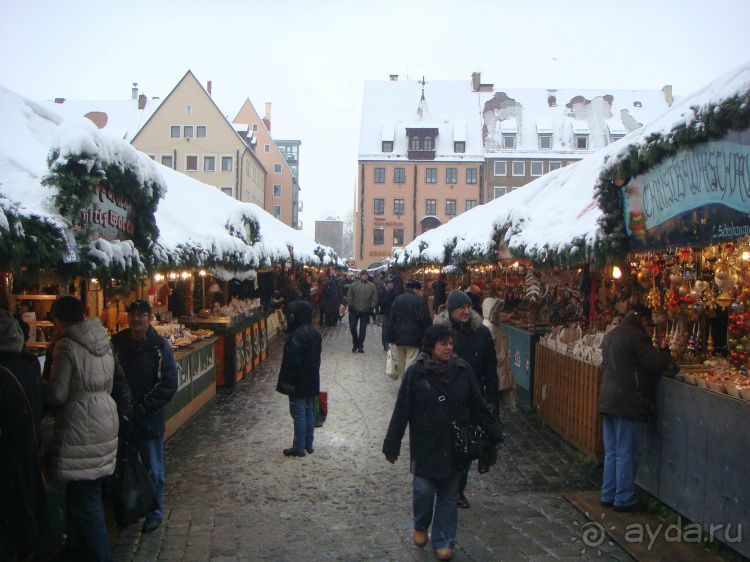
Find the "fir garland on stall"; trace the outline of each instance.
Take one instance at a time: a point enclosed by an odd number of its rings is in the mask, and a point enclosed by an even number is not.
[[[620,188],[632,178],[645,173],[666,159],[679,153],[710,141],[722,139],[731,131],[743,131],[750,127],[750,91],[727,99],[718,104],[709,104],[701,108],[691,107],[696,117],[689,125],[677,127],[667,134],[654,134],[647,138],[644,145],[631,145],[628,149],[627,154],[602,172],[595,190],[595,196],[603,213],[600,223],[603,236],[595,245],[596,256],[602,261],[613,262],[622,260],[627,255],[627,241]]]

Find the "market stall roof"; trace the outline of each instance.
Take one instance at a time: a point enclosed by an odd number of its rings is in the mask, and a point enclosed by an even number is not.
[[[19,260],[32,259],[31,250],[36,246],[44,247],[45,238],[59,251],[65,243],[65,229],[70,228],[70,221],[61,215],[53,199],[57,192],[55,186],[45,186],[43,182],[50,174],[50,166],[72,159],[80,162],[84,153],[88,155],[84,163],[94,170],[94,165],[113,165],[132,174],[145,195],[160,201],[155,213],[159,234],[150,250],[149,263],[153,266],[219,266],[241,271],[292,259],[298,263],[317,265],[342,265],[332,249],[315,243],[302,233],[282,223],[256,205],[240,202],[207,185],[154,162],[127,143],[97,128],[87,119],[77,116],[67,119],[0,86],[0,121],[4,125],[0,134],[0,257],[6,264],[15,265],[9,258],[24,242],[28,247],[27,255],[14,255]],[[124,269],[144,270],[146,260],[129,241],[108,242],[100,238],[90,245],[90,256],[102,263],[116,259]],[[50,257],[49,267],[58,262],[59,253]]]
[[[750,60],[678,102],[669,110],[650,123],[632,132],[620,140],[574,164],[550,173],[506,195],[464,213],[445,224],[419,236],[404,248],[393,253],[397,263],[404,265],[425,262],[438,264],[496,258],[499,244],[506,246],[514,254],[537,260],[565,261],[582,259],[596,248],[606,235],[601,226],[604,213],[601,204],[600,188],[601,178],[656,142],[667,142],[688,126],[700,131],[704,127],[704,112],[738,96],[746,98],[750,95]],[[750,101],[739,106],[746,123],[750,116]]]

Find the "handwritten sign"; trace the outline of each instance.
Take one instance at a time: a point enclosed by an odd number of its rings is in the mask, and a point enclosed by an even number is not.
[[[82,210],[78,218],[78,222],[81,228],[86,229],[92,234],[92,238],[103,238],[110,241],[128,239],[134,234],[135,228],[131,219],[132,205],[127,199],[114,193],[111,189],[103,185],[99,185],[95,188],[95,195],[93,203],[90,207]]]

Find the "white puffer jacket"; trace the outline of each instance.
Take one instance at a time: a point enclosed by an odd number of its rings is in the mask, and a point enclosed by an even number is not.
[[[45,392],[47,401],[60,407],[56,410],[52,454],[53,479],[63,481],[92,480],[109,475],[114,472],[118,442],[117,438],[119,426],[116,404],[110,395],[112,389],[114,372],[114,361],[112,349],[107,332],[96,317],[73,325],[64,331],[53,349],[50,383]]]

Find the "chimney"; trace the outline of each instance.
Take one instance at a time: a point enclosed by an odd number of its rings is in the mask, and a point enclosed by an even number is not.
[[[471,77],[472,83],[472,91],[476,92],[480,91],[481,77],[481,73],[479,72],[473,72]]]
[[[665,100],[667,103],[670,108],[674,102],[672,90],[672,85],[667,84],[663,86],[662,90]]]
[[[211,95],[212,97],[212,82],[210,79],[207,83],[207,91],[210,97]]]
[[[66,98],[58,97],[56,97],[54,101],[57,104],[62,104],[65,102]]]
[[[272,106],[271,102],[266,102],[265,105],[265,114],[263,118],[263,121],[266,127],[269,132],[271,131],[271,108]]]
[[[145,108],[147,101],[147,96],[143,94],[138,95],[138,109],[141,110]]]
[[[138,87],[138,83],[132,83],[133,85],[131,92],[131,99],[134,101],[138,99],[139,92]]]
[[[390,81],[398,81],[399,75],[397,74],[391,74],[389,75]]]

